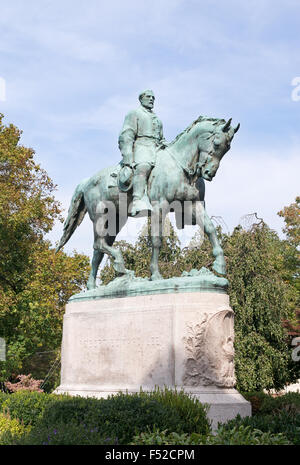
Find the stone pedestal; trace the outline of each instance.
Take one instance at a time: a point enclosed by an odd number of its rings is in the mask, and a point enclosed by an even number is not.
[[[218,421],[223,422],[239,414],[243,416],[251,415],[251,407],[235,389],[233,338],[233,312],[229,305],[228,295],[224,292],[188,292],[87,300],[74,298],[66,307],[63,329],[61,383],[56,392],[74,395],[104,397],[121,391],[138,392],[141,388],[146,391],[151,390],[156,386],[182,389],[194,395],[202,402],[210,404],[209,415],[215,428]]]

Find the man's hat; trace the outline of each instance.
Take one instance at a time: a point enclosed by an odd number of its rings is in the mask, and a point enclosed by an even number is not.
[[[131,189],[132,185],[133,171],[128,165],[122,167],[119,173],[119,181],[118,179],[119,188],[124,192],[126,192]]]

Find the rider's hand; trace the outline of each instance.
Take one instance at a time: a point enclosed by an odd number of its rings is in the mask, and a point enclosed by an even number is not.
[[[123,166],[127,166],[131,167],[131,157],[127,156],[123,156],[122,164]]]

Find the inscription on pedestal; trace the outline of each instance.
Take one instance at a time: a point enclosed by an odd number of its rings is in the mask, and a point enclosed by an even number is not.
[[[124,385],[136,384],[138,375],[138,382],[142,385],[155,385],[159,378],[163,384],[171,384],[173,380],[169,367],[173,364],[172,359],[173,353],[169,342],[172,338],[172,319],[167,310],[163,318],[155,316],[155,311],[144,311],[139,312],[113,313],[104,313],[95,323],[90,316],[86,318],[82,313],[72,320],[73,347],[72,360],[72,371],[77,374],[76,382],[78,382],[78,373],[80,368],[80,379],[85,383],[100,383],[104,385]],[[66,376],[74,378],[74,374],[69,371]]]

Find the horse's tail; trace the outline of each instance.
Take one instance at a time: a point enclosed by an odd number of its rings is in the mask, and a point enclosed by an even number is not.
[[[76,188],[73,196],[71,202],[69,209],[67,218],[64,224],[63,230],[63,234],[60,240],[58,247],[56,249],[56,253],[65,245],[72,235],[75,230],[82,222],[87,210],[84,200],[83,183],[81,182]]]

